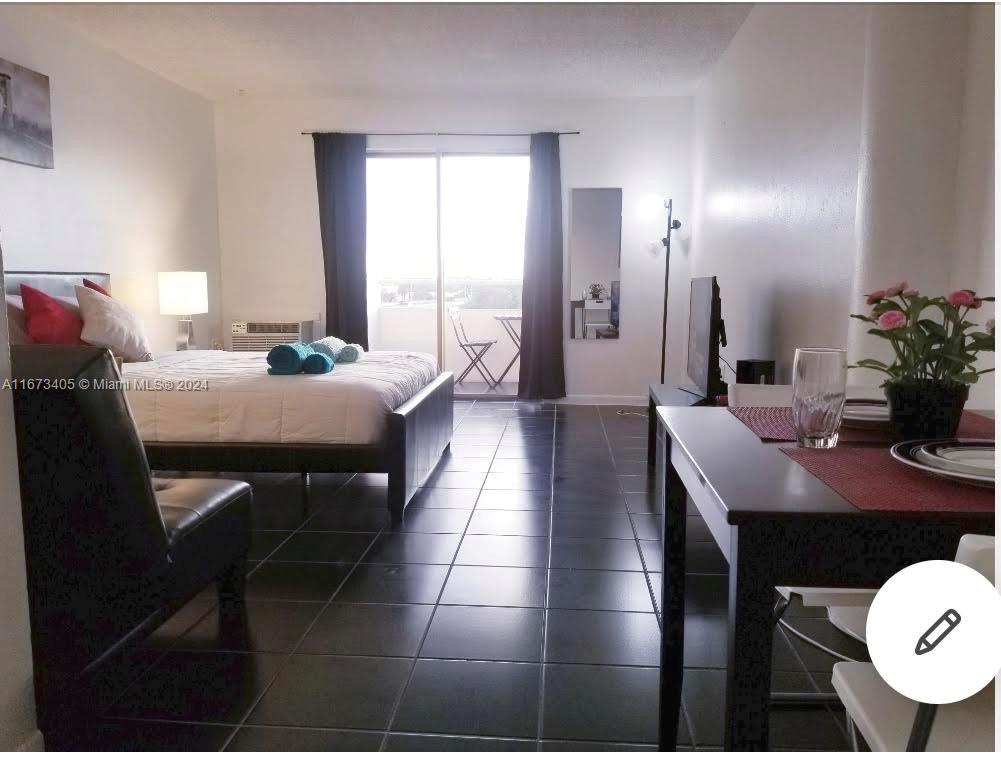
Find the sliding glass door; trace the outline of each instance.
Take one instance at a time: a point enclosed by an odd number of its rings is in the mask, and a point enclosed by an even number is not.
[[[522,280],[528,183],[528,157],[523,155],[445,155],[441,162],[441,245],[445,303],[448,322],[444,336],[443,366],[460,374],[470,363],[467,351],[474,356],[487,345],[477,368],[470,372],[464,383],[472,391],[482,391],[491,378],[501,382],[495,392],[517,394],[518,365],[515,360],[519,350]],[[484,344],[473,350],[462,343]]]
[[[439,320],[439,280],[437,160],[434,156],[369,156],[367,163],[367,297],[370,348],[374,350],[405,350],[426,352],[438,356]]]
[[[442,367],[459,375],[468,370],[456,392],[514,394],[517,390],[522,278],[528,183],[528,156],[521,154],[432,154],[415,156],[371,155],[368,162],[368,257],[370,336],[373,348],[418,350],[434,353]]]

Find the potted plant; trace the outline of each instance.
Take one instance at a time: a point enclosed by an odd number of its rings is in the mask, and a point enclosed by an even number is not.
[[[946,438],[955,436],[971,384],[995,368],[978,370],[976,362],[980,352],[994,351],[994,320],[989,320],[981,331],[978,324],[967,319],[970,311],[981,307],[984,302],[994,302],[994,297],[979,297],[975,291],[965,289],[953,291],[946,296],[926,297],[903,282],[889,288],[872,292],[866,296],[866,303],[871,306],[870,314],[854,314],[850,316],[872,326],[868,333],[886,340],[892,348],[893,358],[889,363],[867,357],[851,366],[877,370],[886,376],[883,386],[888,403],[891,421],[903,436],[909,438]]]
[[[595,300],[600,300],[602,295],[605,291],[605,286],[599,283],[594,283],[589,286],[588,290],[592,299]]]

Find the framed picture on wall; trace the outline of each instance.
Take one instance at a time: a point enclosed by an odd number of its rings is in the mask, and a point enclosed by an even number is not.
[[[0,159],[45,168],[54,168],[50,90],[48,76],[0,58]]]

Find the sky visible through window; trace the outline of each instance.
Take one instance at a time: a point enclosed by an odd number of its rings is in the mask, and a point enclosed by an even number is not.
[[[522,278],[529,161],[526,155],[447,155],[441,159],[442,208],[441,217],[442,255],[446,282],[520,282]],[[367,178],[368,199],[367,254],[369,280],[385,285],[394,282],[435,279],[437,257],[436,166],[435,157],[372,157],[368,159]]]
[[[367,272],[370,280],[405,279],[434,279],[436,275],[437,252],[436,245],[436,163],[434,157],[370,157],[367,162]]]
[[[443,262],[447,279],[464,279],[521,281],[523,267],[529,160],[527,156],[445,156],[442,161],[442,246]]]

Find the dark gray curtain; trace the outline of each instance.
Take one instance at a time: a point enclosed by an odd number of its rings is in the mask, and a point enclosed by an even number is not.
[[[368,350],[368,326],[366,292],[366,135],[338,133],[313,134],[326,291],[326,332],[350,343],[358,343]]]
[[[554,399],[566,396],[563,349],[563,259],[562,206],[559,143],[559,135],[555,133],[538,133],[531,136],[529,188],[523,280],[521,347],[519,379],[519,397],[535,399]]]

